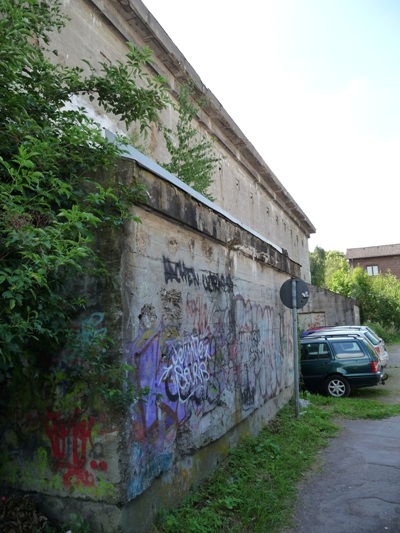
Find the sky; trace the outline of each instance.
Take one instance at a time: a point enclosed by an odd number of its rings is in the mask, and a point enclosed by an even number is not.
[[[146,6],[197,73],[206,87],[212,92],[316,228],[308,243],[311,252],[318,246],[328,251],[400,243],[400,0],[203,0],[199,2],[184,0],[143,0]]]

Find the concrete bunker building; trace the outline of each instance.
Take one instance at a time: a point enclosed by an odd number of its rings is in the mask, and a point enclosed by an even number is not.
[[[88,58],[94,66],[100,61],[124,61],[128,42],[153,49],[154,63],[147,68],[167,79],[172,98],[176,98],[181,84],[193,81],[197,96],[205,96],[208,104],[198,113],[197,128],[212,139],[221,163],[210,192],[216,200],[211,202],[160,167],[155,161],[168,161],[162,134],[153,127],[148,140],[148,157],[132,148],[120,166],[126,179],[137,179],[146,184],[148,203],[134,207],[143,223],[130,225],[122,232],[102,236],[99,247],[109,266],[110,282],[91,295],[90,304],[77,325],[83,339],[89,331],[112,336],[117,357],[136,368],[131,380],[138,389],[149,388],[150,394],[146,402],[136,397],[124,419],[109,420],[102,412],[78,413],[67,422],[57,412],[37,413],[44,421],[29,450],[9,434],[8,459],[1,482],[8,487],[33,492],[50,514],[56,517],[74,511],[88,519],[94,531],[147,532],[158,510],[172,506],[207,475],[244,434],[257,434],[291,397],[293,392],[293,346],[291,314],[278,298],[281,284],[293,275],[310,282],[308,239],[316,229],[210,90],[203,85],[200,78],[140,0],[65,0],[62,7],[71,20],[61,33],[52,35],[52,48],[59,50],[58,60],[64,64],[82,66],[81,58]],[[92,103],[85,100],[72,102],[83,106],[112,136],[123,128],[114,117],[106,116]],[[172,129],[179,118],[171,106],[162,113],[161,120]]]

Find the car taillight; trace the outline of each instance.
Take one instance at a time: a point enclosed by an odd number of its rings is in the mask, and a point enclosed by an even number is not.
[[[380,355],[380,349],[379,345],[374,347],[378,355]]]
[[[371,372],[375,373],[379,372],[379,363],[376,361],[372,361],[371,363],[370,361],[370,366]]]

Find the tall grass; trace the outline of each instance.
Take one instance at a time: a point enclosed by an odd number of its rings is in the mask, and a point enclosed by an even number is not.
[[[393,325],[391,327],[387,326],[383,326],[379,323],[375,322],[366,322],[365,326],[368,326],[380,337],[388,344],[393,343],[400,343],[400,331],[397,326]]]
[[[280,532],[291,524],[291,513],[296,497],[296,485],[315,462],[318,451],[328,443],[339,431],[339,425],[335,422],[336,417],[359,418],[383,418],[400,414],[400,405],[388,405],[370,398],[355,397],[338,400],[317,395],[303,394],[302,398],[306,407],[302,408],[300,416],[295,418],[293,405],[287,405],[271,423],[255,438],[247,438],[231,452],[227,459],[219,466],[210,479],[194,492],[175,510],[161,515],[152,532],[165,533],[251,533]]]

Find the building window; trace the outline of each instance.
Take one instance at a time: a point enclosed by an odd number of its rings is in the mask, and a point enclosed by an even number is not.
[[[368,275],[372,276],[377,275],[379,274],[379,270],[378,266],[374,265],[376,266],[367,266],[367,271]]]

